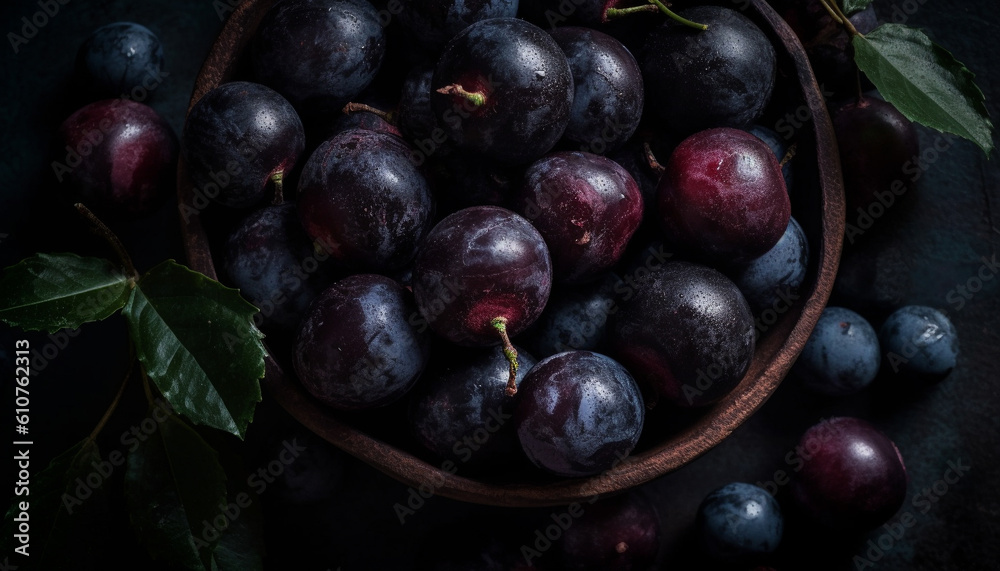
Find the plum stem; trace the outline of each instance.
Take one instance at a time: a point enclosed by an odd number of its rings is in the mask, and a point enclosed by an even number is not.
[[[787,163],[793,159],[797,152],[797,143],[793,143],[788,149],[786,153],[778,165],[783,168]]]
[[[283,191],[283,171],[278,171],[269,176],[274,185],[274,196],[272,202],[274,206],[280,205],[284,202]]]
[[[462,86],[458,84],[451,84],[438,89],[437,92],[447,95],[455,95],[463,98],[470,102],[474,107],[480,107],[486,103],[486,97],[484,93],[480,92],[469,92]]]
[[[348,102],[342,110],[344,114],[349,115],[356,112],[369,112],[379,117],[388,123],[395,126],[396,124],[396,115],[392,112],[388,112],[362,103]]]
[[[511,342],[507,332],[507,317],[495,317],[490,324],[499,332],[503,345],[502,352],[509,362],[509,375],[508,382],[505,393],[509,396],[513,396],[517,393],[516,376],[518,368],[518,353]]]
[[[662,176],[666,169],[656,158],[648,141],[643,143],[644,154],[648,165],[653,172],[658,176]]]
[[[606,22],[636,13],[643,12],[659,12],[659,8],[652,4],[645,4],[636,6],[624,8],[608,8],[605,12],[603,20]]]
[[[624,554],[628,549],[628,544],[623,541],[618,543],[615,547],[615,551],[619,554]]]
[[[699,30],[704,31],[708,29],[708,26],[688,20],[678,15],[672,11],[660,0],[648,0],[649,3],[657,7],[662,12],[669,17],[682,24]]]
[[[74,206],[81,215],[90,222],[95,232],[107,241],[117,255],[132,280],[138,279],[139,275],[129,255],[117,235],[92,212],[82,203],[76,203]]]

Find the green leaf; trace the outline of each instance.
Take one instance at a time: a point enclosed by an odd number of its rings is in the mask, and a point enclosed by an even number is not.
[[[242,508],[237,517],[230,520],[229,526],[224,532],[214,553],[214,562],[220,571],[263,571],[263,529],[262,518],[259,505],[259,497],[247,495],[253,499],[247,508]],[[234,495],[230,493],[230,506],[236,505]]]
[[[9,555],[13,565],[33,563],[40,569],[77,569],[92,568],[106,555],[102,548],[102,530],[106,529],[107,504],[104,489],[107,478],[113,473],[114,466],[101,458],[97,444],[88,438],[78,443],[51,461],[48,466],[30,478],[30,495],[15,495],[13,504],[5,515],[0,543],[3,555]],[[13,550],[23,545],[14,536],[20,524],[14,519],[21,517],[21,502],[27,502],[29,543],[27,547],[28,559]],[[23,452],[15,446],[14,454],[19,455]]]
[[[849,16],[856,12],[866,9],[871,4],[872,0],[842,0],[842,11]]]
[[[178,417],[155,407],[150,414],[158,423],[158,429],[130,451],[125,479],[125,494],[131,520],[141,542],[153,558],[167,562],[170,566],[195,570],[212,569],[213,552],[219,540],[219,534],[211,523],[226,503],[226,478],[215,451],[189,426]]]
[[[83,323],[104,319],[123,307],[129,295],[130,280],[115,266],[107,260],[68,254],[38,254],[7,268],[0,280],[0,320],[26,330],[43,330],[52,333],[64,328],[76,329]]]
[[[973,81],[974,75],[947,51],[930,40],[922,31],[896,24],[884,24],[865,36],[855,36],[853,40],[856,63],[880,91],[881,95],[909,119],[944,132],[951,133],[973,141],[988,155],[993,148],[992,128],[983,93]]]
[[[137,356],[151,379],[174,408],[195,423],[210,426],[242,437],[253,416],[255,404],[261,400],[259,379],[263,377],[265,351],[261,340],[263,336],[253,323],[253,316],[258,310],[242,298],[238,292],[172,261],[167,261],[154,268],[141,278],[124,309]]]

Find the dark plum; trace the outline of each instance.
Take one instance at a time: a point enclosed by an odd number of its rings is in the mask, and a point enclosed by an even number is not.
[[[509,362],[500,347],[441,352],[423,375],[410,403],[409,417],[415,436],[420,443],[439,456],[453,461],[463,469],[499,468],[515,464],[522,454],[511,419],[515,408],[515,397],[507,396],[505,392],[509,376]],[[534,357],[518,349],[519,366],[515,383],[519,385],[536,362]]]
[[[867,210],[872,203],[881,202],[887,208],[915,187],[914,178],[908,167],[913,167],[919,152],[919,142],[915,128],[912,123],[889,103],[873,97],[865,97],[840,107],[832,115],[834,128],[839,146],[848,210],[848,219],[853,219],[856,209]]]
[[[517,14],[519,0],[411,0],[402,3],[402,8],[398,15],[400,22],[420,44],[422,48],[438,51],[442,49],[446,43],[467,27],[481,20],[504,17],[512,18]]]
[[[573,78],[574,88],[573,104],[564,139],[579,146],[581,150],[602,155],[623,145],[635,132],[642,116],[644,93],[641,71],[634,57],[619,41],[608,35],[595,30],[577,27],[561,27],[549,32],[567,56]]]
[[[76,190],[88,205],[130,215],[145,215],[160,205],[173,191],[178,152],[177,139],[168,123],[150,107],[125,99],[111,99],[92,103],[76,111],[60,125],[56,138],[59,149],[52,165],[57,180]]]
[[[764,141],[775,155],[781,165],[782,173],[786,188],[791,196],[793,189],[794,176],[793,173],[793,160],[789,160],[782,165],[781,164],[785,159],[791,146],[788,140],[784,138],[772,129],[759,125],[753,125],[746,130]]]
[[[549,302],[539,319],[519,338],[519,342],[529,348],[536,357],[543,358],[562,352],[573,350],[596,350],[601,346],[605,337],[606,325],[609,314],[616,310],[615,287],[619,282],[616,276],[609,274],[602,279],[593,283],[577,286],[558,286],[554,289]]]
[[[802,228],[794,218],[790,218],[786,231],[771,250],[746,264],[737,265],[731,273],[732,278],[743,294],[755,316],[762,317],[763,312],[771,310],[778,315],[787,311],[798,298],[799,289],[803,283],[807,274],[809,255],[808,240]]]
[[[508,163],[528,163],[538,158],[551,149],[562,136],[569,121],[574,89],[571,71],[565,55],[553,39],[541,29],[524,21],[512,18],[494,18],[471,25],[450,41],[438,61],[432,80],[431,103],[439,124],[459,147]]]
[[[661,174],[650,161],[647,155],[644,142],[635,138],[617,151],[611,153],[609,157],[628,171],[638,185],[643,198],[644,210],[643,218],[645,222],[655,223],[658,208],[657,197],[657,188]]]
[[[551,356],[538,363],[528,374],[522,383],[514,420],[520,442],[529,459],[538,467],[559,476],[574,477],[594,475],[611,468],[628,455],[637,443],[645,419],[645,407],[638,385],[623,366],[607,356],[588,351],[570,351]]]
[[[298,108],[311,114],[326,114],[337,112],[372,83],[381,65],[385,51],[385,39],[377,11],[366,0],[281,0],[268,11],[261,22],[253,39],[250,52],[254,78],[279,92]]]
[[[185,123],[182,146],[188,169],[195,184],[203,193],[224,205],[236,208],[250,207],[266,198],[269,181],[280,189],[284,177],[295,165],[304,151],[305,137],[302,123],[292,106],[277,92],[263,85],[241,81],[224,84],[208,92],[192,108]]]
[[[295,205],[290,202],[276,206],[269,206],[249,215],[227,239],[224,256],[224,270],[233,285],[240,289],[242,295],[261,310],[260,315],[265,328],[274,328],[283,333],[294,333],[302,319],[308,306],[320,291],[318,261],[311,242],[299,223]]]
[[[130,22],[116,22],[99,27],[83,42],[77,53],[76,65],[87,89],[97,98],[130,96],[136,99],[147,96],[149,91],[156,88],[167,74],[162,74],[164,56],[161,43],[155,34],[143,25]]]
[[[701,6],[677,12],[684,18],[708,26],[707,31],[700,31],[668,19],[647,36],[641,68],[647,89],[646,100],[667,129],[684,136],[712,127],[746,127],[761,116],[772,94],[776,71],[776,54],[768,38],[752,21],[735,10],[714,6]]]
[[[662,535],[659,520],[655,510],[649,501],[635,493],[600,500],[591,506],[587,506],[578,520],[566,530],[561,541],[555,544],[562,569],[576,571],[637,571],[648,569],[654,562],[660,548]]]
[[[746,561],[758,556],[774,552],[781,540],[784,528],[784,520],[778,503],[766,490],[751,484],[737,482],[726,485],[712,492],[704,498],[698,509],[696,524],[701,548],[710,557],[717,560],[735,562]]]
[[[337,260],[348,265],[384,272],[401,269],[410,263],[431,225],[434,206],[430,188],[421,171],[411,161],[412,149],[400,138],[389,134],[361,129],[352,129],[340,133],[320,145],[306,163],[300,177],[298,202],[300,218],[307,233]]]
[[[864,420],[847,417],[835,417],[820,422],[805,432],[799,442],[798,450],[808,451],[808,458],[792,480],[791,495],[797,506],[810,518],[832,529],[844,530],[869,529],[884,523],[898,511],[905,499],[908,479],[902,456],[894,443],[884,434]]]
[[[744,131],[728,128],[717,128],[698,133],[684,140],[672,153],[658,187],[658,206],[661,223],[669,242],[681,248],[718,260],[745,262],[764,254],[776,244],[787,229],[790,216],[790,203],[778,162],[771,150],[758,138]]]
[[[616,310],[609,318],[607,334],[609,352],[664,399],[681,406],[701,406],[718,400],[738,384],[749,367],[755,348],[754,320],[749,307],[736,285],[716,270],[687,262],[666,262],[644,272],[637,272],[631,287],[626,288]]]
[[[582,283],[591,281],[617,263],[642,220],[643,210],[642,196],[637,184],[623,167],[607,158],[586,152],[558,152],[536,161],[527,170],[523,184],[514,202],[516,211],[532,222],[546,241],[552,258],[554,279],[566,283]]]
[[[856,393],[868,386],[876,377],[880,364],[880,347],[876,332],[862,316],[846,308],[826,307],[823,312],[794,366],[793,370],[807,388],[815,392],[830,396],[842,396]]]
[[[837,95],[848,95],[856,92],[858,81],[858,69],[854,61],[854,54],[850,35],[844,26],[833,19],[820,0],[786,0],[775,6],[804,45],[818,82],[827,90]],[[851,23],[859,33],[866,34],[877,28],[878,22],[873,4],[869,4],[868,7],[849,16]]]
[[[444,133],[438,126],[431,104],[431,84],[433,73],[433,66],[419,66],[412,69],[405,78],[398,113],[400,130],[407,139],[414,142],[429,139],[436,145],[443,144],[446,140]],[[439,141],[434,140],[436,133]]]
[[[366,409],[385,405],[397,400],[410,390],[426,366],[429,355],[429,337],[408,321],[417,311],[410,292],[389,278],[372,274],[358,274],[336,282],[314,301],[300,327],[295,343],[294,368],[301,382],[312,395],[328,406],[346,410]]]
[[[880,328],[879,337],[886,365],[895,373],[902,373],[923,380],[938,380],[948,375],[956,365],[959,351],[957,332],[954,326],[945,314],[931,307],[919,306],[905,306],[890,315]]]
[[[515,336],[534,322],[545,307],[551,290],[552,268],[549,253],[543,238],[527,220],[508,210],[493,206],[478,206],[461,210],[446,217],[433,228],[417,256],[413,279],[413,290],[422,316],[433,330],[455,344],[469,346],[490,346],[501,342],[497,320],[503,320],[503,328],[508,336]]]

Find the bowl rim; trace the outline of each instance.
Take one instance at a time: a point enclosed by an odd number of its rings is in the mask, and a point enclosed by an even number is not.
[[[820,244],[816,277],[805,303],[799,304],[775,324],[773,333],[758,339],[753,365],[735,389],[707,409],[700,418],[655,446],[628,457],[610,469],[598,475],[539,484],[496,484],[461,476],[455,463],[434,465],[350,426],[313,398],[268,354],[262,386],[284,409],[306,427],[339,448],[416,490],[429,487],[433,494],[475,503],[512,507],[563,505],[619,493],[682,467],[720,443],[755,412],[774,393],[805,345],[831,294],[841,254],[846,212],[839,155],[830,116],[803,46],[784,20],[763,0],[751,0],[749,5],[780,40],[775,49],[784,49],[794,64],[796,77],[812,119],[817,148],[828,151],[815,153],[820,192]],[[197,76],[188,110],[206,93],[233,76],[238,58],[264,14],[276,0],[245,0],[229,16]],[[189,214],[194,191],[182,155],[178,165],[178,206],[185,253],[190,267],[212,278],[218,279],[201,216]],[[762,352],[772,357],[761,359]]]

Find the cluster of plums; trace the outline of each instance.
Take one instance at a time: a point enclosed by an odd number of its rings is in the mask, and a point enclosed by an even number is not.
[[[715,402],[734,388],[749,368],[755,349],[755,315],[805,282],[809,243],[792,215],[783,160],[789,141],[754,124],[770,102],[776,75],[776,54],[764,33],[744,15],[729,8],[706,6],[683,11],[683,17],[709,26],[704,32],[647,12],[618,31],[627,36],[655,19],[638,59],[615,37],[592,27],[562,26],[549,32],[519,15],[517,2],[412,2],[385,13],[363,0],[281,0],[267,12],[250,42],[246,77],[211,89],[190,109],[181,147],[196,193],[231,209],[253,209],[227,238],[223,259],[226,277],[261,309],[266,332],[289,337],[292,364],[303,386],[322,403],[343,411],[373,410],[408,397],[411,432],[430,452],[468,467],[517,465],[520,457],[557,476],[590,476],[610,468],[634,450],[652,406],[700,407]],[[650,242],[671,259],[653,263],[640,251]],[[462,444],[475,435],[475,454]]]
[[[404,404],[412,436],[426,451],[474,474],[530,463],[557,477],[591,476],[611,468],[637,446],[647,415],[709,405],[733,390],[751,366],[762,314],[784,311],[807,281],[810,241],[791,213],[794,150],[789,139],[759,124],[775,88],[777,59],[768,37],[745,15],[728,7],[698,6],[678,13],[708,29],[698,30],[657,13],[623,10],[642,3],[577,0],[568,16],[556,2],[421,0],[400,3],[359,0],[280,0],[265,14],[246,51],[242,77],[203,94],[188,115],[180,145],[162,117],[127,95],[160,70],[163,51],[150,31],[134,24],[113,24],[95,32],[79,51],[78,68],[92,92],[108,98],[82,108],[63,123],[53,172],[96,205],[135,216],[150,212],[168,193],[179,146],[194,188],[194,203],[180,205],[182,215],[231,221],[219,250],[223,278],[261,309],[261,326],[287,355],[302,385],[319,401],[343,412]],[[906,307],[887,319],[879,336],[861,316],[842,308],[826,309],[796,368],[808,386],[824,394],[849,394],[872,382],[884,352],[894,369],[939,378],[956,365],[955,331],[945,316],[930,308]],[[831,526],[875,526],[896,512],[905,494],[905,469],[892,441],[863,421],[838,417],[809,430],[800,444],[813,454],[793,485],[793,500],[815,520]],[[869,164],[915,145],[911,126],[883,101],[863,97],[835,114],[851,207],[865,208],[899,173]],[[699,537],[709,552],[731,561],[775,550],[782,534],[782,516],[773,497],[754,485],[731,484],[707,496],[698,513]],[[603,504],[595,524],[580,525],[563,541],[569,568],[639,568],[655,558],[660,535],[655,512],[632,496]],[[816,35],[809,56],[832,77],[855,73],[839,36],[824,31],[824,15],[798,6],[785,14],[800,35]]]

